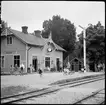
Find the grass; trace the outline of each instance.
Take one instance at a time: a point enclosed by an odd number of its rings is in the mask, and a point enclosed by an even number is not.
[[[20,86],[7,86],[9,87],[5,87],[1,88],[1,97],[5,97],[6,96],[18,94],[18,93],[23,92],[29,90],[29,88],[28,87]]]
[[[97,75],[93,75],[81,77],[75,78],[71,79],[73,78],[69,79],[65,79],[54,82],[48,85],[56,85],[68,82],[70,82],[82,79],[90,78],[95,77],[100,75],[101,74]]]

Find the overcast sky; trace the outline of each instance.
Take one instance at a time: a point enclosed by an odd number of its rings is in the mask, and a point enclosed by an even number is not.
[[[71,21],[76,26],[77,34],[81,32],[83,30],[77,26],[80,25],[84,27],[87,27],[89,23],[94,24],[96,24],[99,20],[105,27],[105,3],[103,2],[90,2],[84,1],[86,2],[80,1],[75,1],[77,2],[69,1],[2,1],[1,6],[1,16],[4,21],[7,21],[9,26],[11,26],[12,29],[15,29],[21,31],[21,26],[28,26],[28,32],[31,33],[35,30],[41,30],[43,29],[42,26],[44,20],[52,19],[52,16],[55,15],[59,15],[63,18],[65,18]]]

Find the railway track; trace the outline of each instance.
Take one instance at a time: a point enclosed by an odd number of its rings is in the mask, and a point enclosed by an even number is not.
[[[100,105],[105,104],[105,96],[104,98],[105,94],[105,89],[106,88],[100,89],[85,97],[71,104],[96,104]],[[92,102],[92,100],[93,100],[93,101]],[[98,102],[97,103],[97,101],[98,101]]]
[[[2,104],[9,103],[20,102],[20,101],[35,97],[36,99],[36,97],[48,94],[55,92],[61,89],[69,87],[73,87],[81,85],[92,82],[97,81],[104,79],[103,75],[99,76],[90,78],[87,78],[83,79],[74,81],[62,84],[51,86],[51,87],[36,91],[33,91],[21,94],[9,96],[7,97],[3,97],[1,98],[1,102]]]

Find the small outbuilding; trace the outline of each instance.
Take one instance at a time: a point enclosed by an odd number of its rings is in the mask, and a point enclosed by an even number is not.
[[[72,71],[78,72],[80,69],[81,71],[81,69],[83,66],[83,61],[80,59],[76,57],[74,58],[70,61],[70,67]]]

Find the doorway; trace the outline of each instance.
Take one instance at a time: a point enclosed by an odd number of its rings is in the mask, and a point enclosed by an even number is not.
[[[79,70],[79,62],[76,58],[74,61],[74,68],[75,72],[78,72]]]
[[[75,58],[71,61],[71,70],[76,71],[74,72],[79,72],[77,71],[81,70],[82,66],[82,63],[79,59]]]
[[[60,71],[60,65],[59,62],[60,64],[59,58],[56,58],[56,59],[57,71]]]
[[[37,56],[35,59],[35,56],[32,60],[32,64],[34,68],[34,72],[37,72]]]

